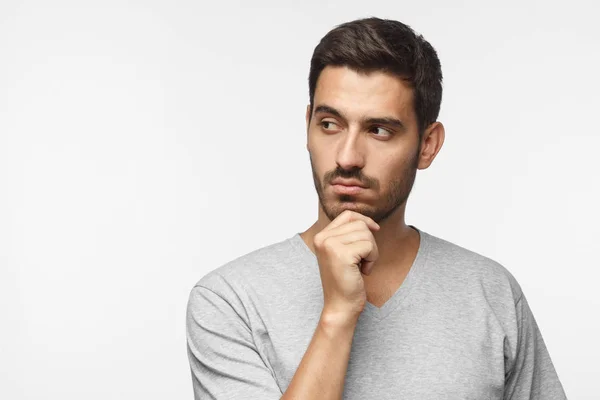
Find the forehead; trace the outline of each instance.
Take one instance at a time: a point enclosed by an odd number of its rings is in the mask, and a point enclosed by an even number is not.
[[[326,104],[343,112],[350,117],[366,117],[393,116],[399,118],[409,125],[414,122],[415,117],[412,103],[413,99],[413,91],[409,84],[396,76],[380,71],[376,71],[368,73],[359,73],[347,67],[337,67],[327,66],[321,73],[317,82],[314,98],[314,105]]]

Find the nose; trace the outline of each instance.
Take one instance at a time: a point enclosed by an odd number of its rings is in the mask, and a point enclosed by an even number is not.
[[[359,169],[363,169],[365,160],[363,147],[361,143],[361,138],[358,132],[347,131],[346,135],[341,135],[339,146],[336,159],[336,163],[344,170]]]

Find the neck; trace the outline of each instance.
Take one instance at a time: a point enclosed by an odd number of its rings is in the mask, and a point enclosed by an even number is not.
[[[420,240],[420,236],[417,231],[406,224],[404,220],[405,208],[406,202],[393,213],[380,223],[380,230],[373,233],[379,252],[379,257],[375,265],[378,265],[379,270],[404,264],[407,258],[410,258],[419,246]],[[326,227],[331,222],[319,206],[319,215],[317,221],[309,228],[300,234],[303,240],[313,253],[316,253],[313,242],[315,235]]]

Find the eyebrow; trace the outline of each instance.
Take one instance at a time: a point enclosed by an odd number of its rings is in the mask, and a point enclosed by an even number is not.
[[[360,121],[366,124],[375,124],[392,126],[398,129],[405,130],[406,128],[403,122],[397,118],[389,117],[374,117],[370,118],[367,118]],[[314,111],[315,115],[319,113],[325,113],[333,115],[341,119],[347,119],[341,112],[334,108],[325,104],[321,104],[316,107]]]

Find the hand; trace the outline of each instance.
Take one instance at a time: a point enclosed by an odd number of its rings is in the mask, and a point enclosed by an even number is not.
[[[378,249],[372,231],[378,231],[381,227],[370,218],[352,210],[345,210],[326,227],[320,232],[316,234],[313,241],[319,266],[324,295],[324,314],[334,315],[338,318],[358,317],[366,305],[366,293],[362,274],[369,275],[378,256]]]

